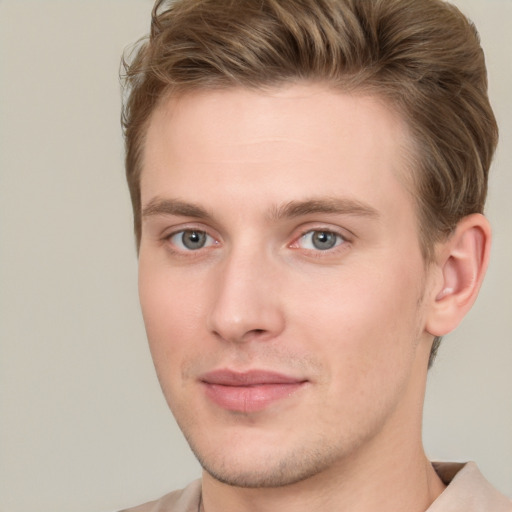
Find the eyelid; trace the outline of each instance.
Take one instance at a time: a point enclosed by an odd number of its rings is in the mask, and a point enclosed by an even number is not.
[[[293,237],[293,241],[287,246],[293,249],[300,249],[319,256],[332,254],[338,250],[344,249],[346,244],[351,242],[353,237],[351,232],[348,232],[348,230],[330,225],[320,224],[318,225],[310,225],[299,227],[299,233]],[[322,250],[323,249],[314,249],[304,248],[300,246],[300,242],[307,234],[321,232],[331,233],[337,236],[342,241],[336,243],[336,245],[331,248]]]
[[[185,254],[198,253],[205,249],[209,249],[218,245],[220,245],[220,238],[216,233],[212,233],[212,230],[203,225],[193,223],[189,224],[188,223],[175,226],[165,231],[160,239],[168,246],[168,249],[177,254]],[[210,240],[206,245],[197,249],[190,249],[185,247],[181,247],[172,241],[173,238],[186,232],[195,232],[193,231],[205,234]]]
[[[311,250],[316,250],[326,252],[334,249],[346,241],[344,239],[340,234],[329,231],[321,230],[312,230],[307,232],[298,239],[297,243],[303,243],[305,246],[309,241],[309,245],[313,245],[313,247],[303,247],[304,249]],[[314,238],[317,233],[327,234],[334,236],[333,246],[324,248],[314,247],[315,242]]]
[[[216,240],[210,235],[207,232],[198,230],[190,229],[185,229],[175,232],[168,237],[168,240],[171,241],[174,246],[179,248],[180,251],[187,252],[194,252],[216,245]],[[205,244],[195,249],[190,248],[185,246],[183,241],[178,240],[183,237],[186,233],[200,233],[201,235],[205,235],[206,239]]]

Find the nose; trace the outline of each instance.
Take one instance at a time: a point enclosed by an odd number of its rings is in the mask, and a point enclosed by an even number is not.
[[[211,304],[207,322],[209,331],[222,340],[241,343],[253,340],[272,340],[283,331],[285,324],[284,313],[280,303],[279,280],[278,269],[270,261],[257,254],[248,254],[246,250],[243,255],[232,252],[218,267],[213,282],[213,293],[211,299]]]

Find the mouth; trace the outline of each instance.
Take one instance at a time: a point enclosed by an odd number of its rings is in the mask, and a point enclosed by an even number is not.
[[[200,381],[203,386],[206,396],[214,403],[224,409],[231,411],[247,413],[261,411],[276,402],[285,400],[307,384],[307,380],[278,373],[259,370],[253,370],[245,372],[237,372],[224,369],[210,372],[201,376]]]

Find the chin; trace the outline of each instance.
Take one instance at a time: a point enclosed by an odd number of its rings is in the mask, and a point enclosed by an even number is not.
[[[247,488],[274,488],[292,485],[327,471],[334,466],[339,455],[339,450],[335,450],[327,443],[321,443],[322,448],[320,450],[305,446],[297,447],[290,447],[284,450],[259,443],[251,451],[246,444],[242,450],[236,443],[227,443],[222,450],[207,450],[195,445],[189,440],[190,447],[204,470],[213,478],[223,483],[233,486]]]

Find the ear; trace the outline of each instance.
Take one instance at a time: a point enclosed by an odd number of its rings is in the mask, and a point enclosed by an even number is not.
[[[491,240],[491,231],[489,223],[482,214],[473,214],[461,219],[454,232],[437,248],[435,265],[440,272],[433,272],[438,278],[433,286],[431,303],[428,313],[426,324],[426,329],[431,335],[442,336],[454,330],[472,306],[476,299],[485,274],[489,259]]]

